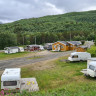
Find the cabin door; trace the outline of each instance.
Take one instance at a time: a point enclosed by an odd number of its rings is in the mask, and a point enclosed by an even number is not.
[[[54,50],[59,51],[60,51],[60,45],[56,45],[56,49]]]

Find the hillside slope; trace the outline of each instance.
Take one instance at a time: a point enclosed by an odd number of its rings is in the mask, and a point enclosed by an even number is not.
[[[84,39],[89,40],[93,40],[95,39],[96,27],[96,11],[94,10],[95,11],[79,12],[73,12],[60,15],[44,16],[45,17],[36,18],[24,19],[11,23],[5,24],[1,24],[0,27],[0,31],[1,33],[4,32],[6,33],[7,32],[15,33],[17,37],[17,44],[30,44],[34,43],[34,36],[37,36],[37,43],[39,44],[49,42],[53,42],[59,40],[69,40],[71,39],[69,37],[71,32],[72,40],[80,40]],[[49,38],[53,38],[53,40],[51,39]],[[38,35],[39,33],[39,37]],[[85,37],[86,35],[86,39]],[[27,40],[29,41],[26,41]]]

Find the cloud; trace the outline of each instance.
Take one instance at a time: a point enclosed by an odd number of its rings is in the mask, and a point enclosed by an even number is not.
[[[82,9],[82,11],[87,11],[92,10],[96,10],[96,6],[92,6]]]
[[[47,15],[50,15],[61,14],[69,12],[77,11],[81,11],[96,10],[95,4],[96,6],[96,0],[0,0],[0,21],[5,22],[11,22],[17,20],[26,18],[39,17]]]
[[[46,5],[46,9],[44,9],[44,12],[46,10],[47,12],[49,12],[48,14],[50,14],[51,13],[51,15],[55,15],[55,14],[62,14],[66,12],[63,9],[58,8],[54,4],[51,4],[51,3],[47,2],[45,4]],[[47,10],[46,9],[47,9]]]

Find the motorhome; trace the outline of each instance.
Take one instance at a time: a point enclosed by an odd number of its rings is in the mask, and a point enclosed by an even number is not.
[[[96,77],[96,58],[91,58],[87,60],[87,69],[83,69],[81,72],[85,74],[83,75],[94,77]]]
[[[21,78],[20,71],[21,73],[21,69],[19,68],[8,68],[10,69],[5,69],[5,70],[2,75],[1,78],[1,89],[4,89],[2,90],[7,89],[20,89],[21,81],[20,83]]]
[[[88,58],[91,58],[91,54],[87,52],[74,52],[72,53],[71,54],[69,58],[68,56],[68,60],[71,61],[87,61]]]

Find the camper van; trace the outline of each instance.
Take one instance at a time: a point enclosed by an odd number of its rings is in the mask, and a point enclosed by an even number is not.
[[[69,58],[68,56],[68,60],[71,61],[85,61],[89,58],[91,58],[91,54],[87,52],[74,52],[72,53],[71,54]]]
[[[83,75],[94,77],[96,77],[96,58],[91,58],[87,60],[87,69],[83,69],[81,72],[85,74]]]
[[[5,69],[5,70],[2,75],[1,78],[1,89],[4,89],[2,90],[7,89],[14,89],[12,90],[16,89],[20,89],[21,81],[20,83],[21,77],[20,73],[21,69],[19,68],[8,68],[10,69]]]

